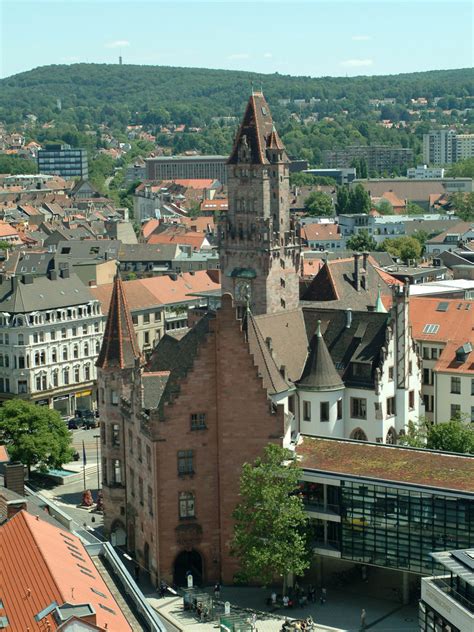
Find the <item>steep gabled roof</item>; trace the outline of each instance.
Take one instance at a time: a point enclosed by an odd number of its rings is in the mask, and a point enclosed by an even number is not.
[[[101,368],[133,368],[135,364],[141,357],[122,281],[118,272],[115,279],[104,336],[99,356],[97,362],[97,366]]]
[[[321,321],[318,319],[316,331],[312,339],[308,357],[301,377],[297,384],[301,389],[306,390],[324,391],[340,389],[344,387],[342,380],[336,369],[321,332]]]
[[[279,368],[252,314],[249,312],[247,318],[247,332],[250,351],[253,356],[264,385],[268,393],[273,394],[284,392],[290,388],[290,385],[280,372]]]
[[[235,164],[239,162],[238,151],[242,142],[246,142],[249,149],[251,164],[268,164],[269,161],[266,155],[267,148],[270,148],[270,142],[272,149],[284,150],[284,146],[274,128],[273,121],[269,107],[262,93],[258,92],[251,95],[229,159],[227,164]]]

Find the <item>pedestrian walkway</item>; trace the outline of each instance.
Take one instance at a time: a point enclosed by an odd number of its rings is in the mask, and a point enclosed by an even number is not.
[[[244,618],[250,618],[253,612],[257,613],[257,632],[279,632],[286,617],[290,619],[299,619],[311,616],[316,624],[316,629],[320,632],[337,631],[360,632],[360,618],[362,607],[366,610],[366,630],[377,632],[418,632],[417,617],[417,605],[403,606],[393,601],[375,598],[370,596],[362,597],[344,590],[336,591],[329,591],[326,604],[310,604],[306,607],[286,610],[280,609],[271,613],[266,605],[266,601],[270,593],[268,589],[245,587],[225,587],[221,588],[221,599],[218,604],[218,614],[224,611],[224,601],[230,601],[232,612],[241,613]],[[188,611],[184,611],[182,598],[172,597],[159,598],[155,593],[146,596],[155,609],[174,626],[184,631],[201,632],[208,631],[217,626],[217,617],[213,622],[200,623],[194,614]],[[212,587],[204,590],[212,594]]]

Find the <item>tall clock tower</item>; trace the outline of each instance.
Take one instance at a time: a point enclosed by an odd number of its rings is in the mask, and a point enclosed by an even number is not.
[[[273,313],[297,308],[299,303],[300,238],[294,223],[289,217],[289,160],[284,146],[275,129],[269,108],[262,93],[253,93],[250,98],[227,165],[229,210],[221,222],[219,240],[223,292],[231,292],[237,304],[245,305],[248,301],[253,314]]]

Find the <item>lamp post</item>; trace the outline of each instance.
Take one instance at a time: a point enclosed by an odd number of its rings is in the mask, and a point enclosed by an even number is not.
[[[94,435],[93,437],[96,441],[96,450],[97,470],[97,477],[98,493],[100,490],[100,473],[99,452],[99,443],[100,435]]]

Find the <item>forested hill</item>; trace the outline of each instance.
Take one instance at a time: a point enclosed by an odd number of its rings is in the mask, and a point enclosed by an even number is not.
[[[240,115],[252,87],[263,90],[278,120],[279,114],[279,99],[315,99],[313,110],[326,115],[331,115],[343,109],[353,116],[367,112],[369,98],[396,97],[398,106],[406,106],[411,98],[424,97],[428,98],[439,97],[455,99],[457,107],[469,107],[462,102],[473,95],[474,77],[472,69],[447,70],[384,76],[341,78],[326,77],[318,78],[285,76],[277,73],[269,75],[237,71],[151,66],[96,64],[74,64],[45,66],[0,80],[0,120],[12,123],[21,120],[25,114],[34,113],[42,121],[65,119],[69,112],[75,124],[95,124],[112,115],[119,123],[126,123],[135,118],[149,118],[148,123],[164,123],[169,119],[192,125],[198,125],[209,121],[212,116]],[[62,104],[59,114],[57,103],[59,98]]]

